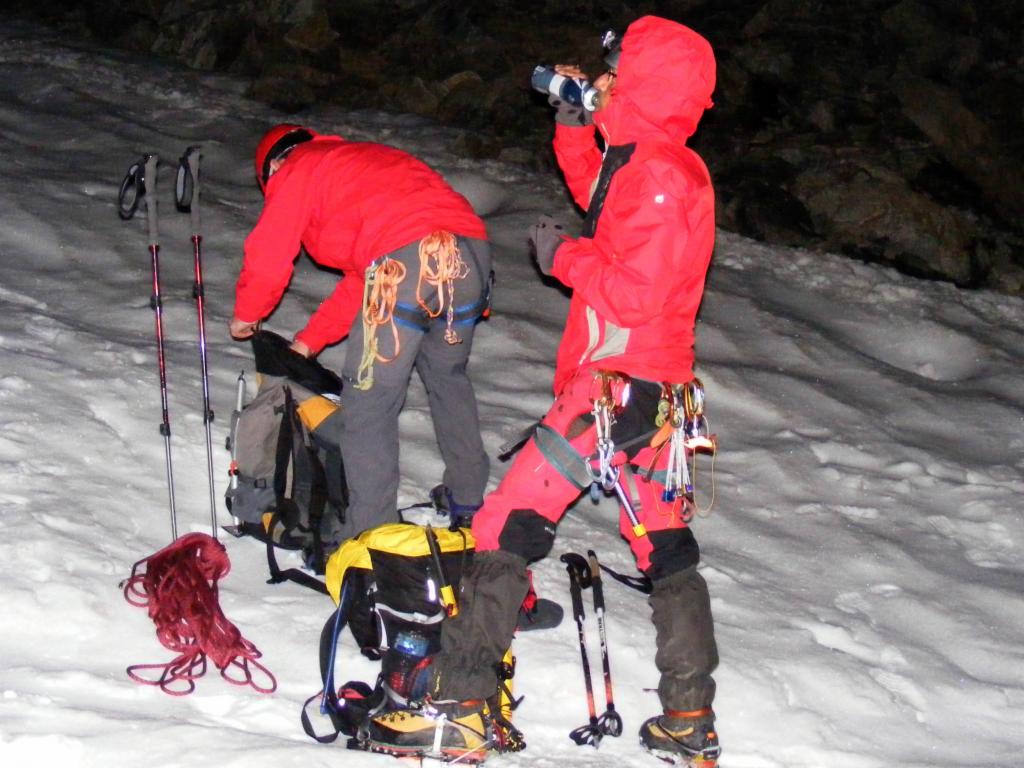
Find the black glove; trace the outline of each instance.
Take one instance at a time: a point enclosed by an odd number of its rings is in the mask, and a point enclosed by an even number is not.
[[[593,121],[592,113],[581,106],[577,106],[564,101],[553,95],[548,98],[549,104],[556,109],[555,121],[560,124],[573,127],[589,126]]]
[[[537,223],[530,228],[529,241],[532,254],[541,272],[546,275],[551,275],[553,270],[553,263],[556,251],[563,241],[564,226],[550,217],[545,215],[540,217]]]

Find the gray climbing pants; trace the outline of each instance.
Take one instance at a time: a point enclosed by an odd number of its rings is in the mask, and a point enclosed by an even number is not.
[[[453,327],[461,341],[455,344],[447,343],[445,314],[421,326],[396,313],[399,349],[396,357],[390,327],[378,327],[377,340],[380,353],[391,361],[374,363],[372,388],[363,391],[354,386],[365,343],[360,316],[352,324],[343,371],[344,386],[341,396],[343,425],[340,443],[350,495],[344,534],[352,537],[365,529],[397,520],[397,495],[399,483],[399,444],[398,421],[413,368],[417,370],[425,386],[439,450],[445,465],[443,480],[458,504],[480,504],[488,480],[489,460],[482,443],[475,393],[466,369],[472,347],[476,320],[480,316],[471,308],[481,306],[489,285],[491,259],[489,246],[486,241],[459,237],[456,242],[469,273],[455,283],[454,305],[458,321]],[[406,266],[406,276],[398,288],[398,305],[415,309],[419,270],[419,240],[387,255]],[[431,308],[438,305],[437,288],[423,282],[420,296]]]

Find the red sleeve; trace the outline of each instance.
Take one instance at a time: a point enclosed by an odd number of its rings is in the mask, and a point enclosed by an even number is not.
[[[595,129],[594,125],[583,127],[572,127],[556,123],[553,147],[557,161],[572,195],[577,204],[585,211],[589,206],[592,186],[600,171],[602,160],[602,155],[595,142]]]
[[[599,314],[619,327],[630,328],[647,322],[664,307],[678,285],[684,256],[691,230],[684,204],[686,195],[680,173],[673,174],[671,167],[661,167],[656,172],[646,166],[635,167],[627,166],[616,174],[601,214],[595,238],[567,239],[556,252],[552,273]]]
[[[310,349],[313,354],[317,354],[326,346],[338,341],[348,335],[352,324],[357,318],[362,305],[365,282],[360,276],[346,274],[337,284],[331,295],[324,300],[308,322],[305,328],[295,336],[296,340],[301,341]]]
[[[261,320],[270,314],[278,303],[290,280],[301,245],[301,238],[309,220],[311,183],[286,165],[273,178],[258,222],[245,241],[243,262],[237,283],[234,314],[240,319],[251,322]]]

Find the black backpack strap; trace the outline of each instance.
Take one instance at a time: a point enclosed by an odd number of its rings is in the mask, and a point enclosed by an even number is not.
[[[275,540],[287,538],[289,532],[298,528],[300,521],[300,512],[294,498],[296,478],[304,471],[314,474],[319,468],[320,478],[313,477],[311,492],[311,517],[319,504],[319,513],[313,530],[314,542],[314,559],[320,559],[319,569],[323,570],[323,555],[319,532],[319,519],[326,504],[326,494],[322,468],[317,459],[309,454],[313,449],[304,437],[304,430],[298,415],[296,404],[290,388],[284,386],[285,400],[276,451],[274,486],[277,509],[270,520],[265,541],[270,584],[292,581],[322,594],[328,594],[325,583],[298,568],[281,569],[277,563],[275,551]],[[289,469],[292,481],[289,487]],[[287,547],[287,542],[277,542]]]
[[[652,580],[647,575],[635,576],[625,575],[614,570],[600,562],[600,569],[605,572],[608,576],[630,588],[645,594],[651,594],[653,587]]]
[[[325,595],[329,594],[326,584],[307,572],[297,568],[281,569],[276,560],[275,547],[272,535],[268,535],[265,540],[268,569],[270,574],[267,584],[278,584],[287,581],[291,581]],[[271,519],[270,525],[272,534],[275,526],[279,524],[276,512]]]
[[[325,469],[317,454],[317,450],[303,428],[301,445],[297,445],[296,474],[309,477],[309,489],[308,524],[313,540],[312,551],[308,553],[308,564],[316,573],[323,573],[325,566],[325,555],[322,537],[322,523],[328,503],[328,489]],[[295,419],[300,418],[296,412]]]
[[[289,476],[294,456],[295,425],[293,416],[295,412],[295,402],[290,387],[283,387],[285,399],[276,448],[274,477],[273,482],[277,513],[287,530],[293,530],[298,524],[298,510],[294,501],[294,482],[289,486]],[[292,470],[291,474],[293,479],[296,473]]]
[[[346,522],[346,511],[348,503],[348,490],[344,475],[344,467],[341,452],[338,446],[321,447],[325,455],[324,469],[326,478],[326,490],[328,500],[336,512],[341,523]]]

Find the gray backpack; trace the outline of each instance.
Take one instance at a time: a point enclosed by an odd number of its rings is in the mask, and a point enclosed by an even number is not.
[[[275,547],[302,551],[305,566],[322,575],[326,558],[346,537],[344,527],[347,492],[340,450],[341,409],[337,402],[341,387],[340,379],[322,366],[291,351],[285,338],[262,330],[252,338],[259,384],[255,398],[233,414],[229,449],[232,453],[232,482],[226,494],[226,503],[237,524],[227,530],[236,535],[250,535],[266,543],[272,582],[293,578],[276,566]]]

